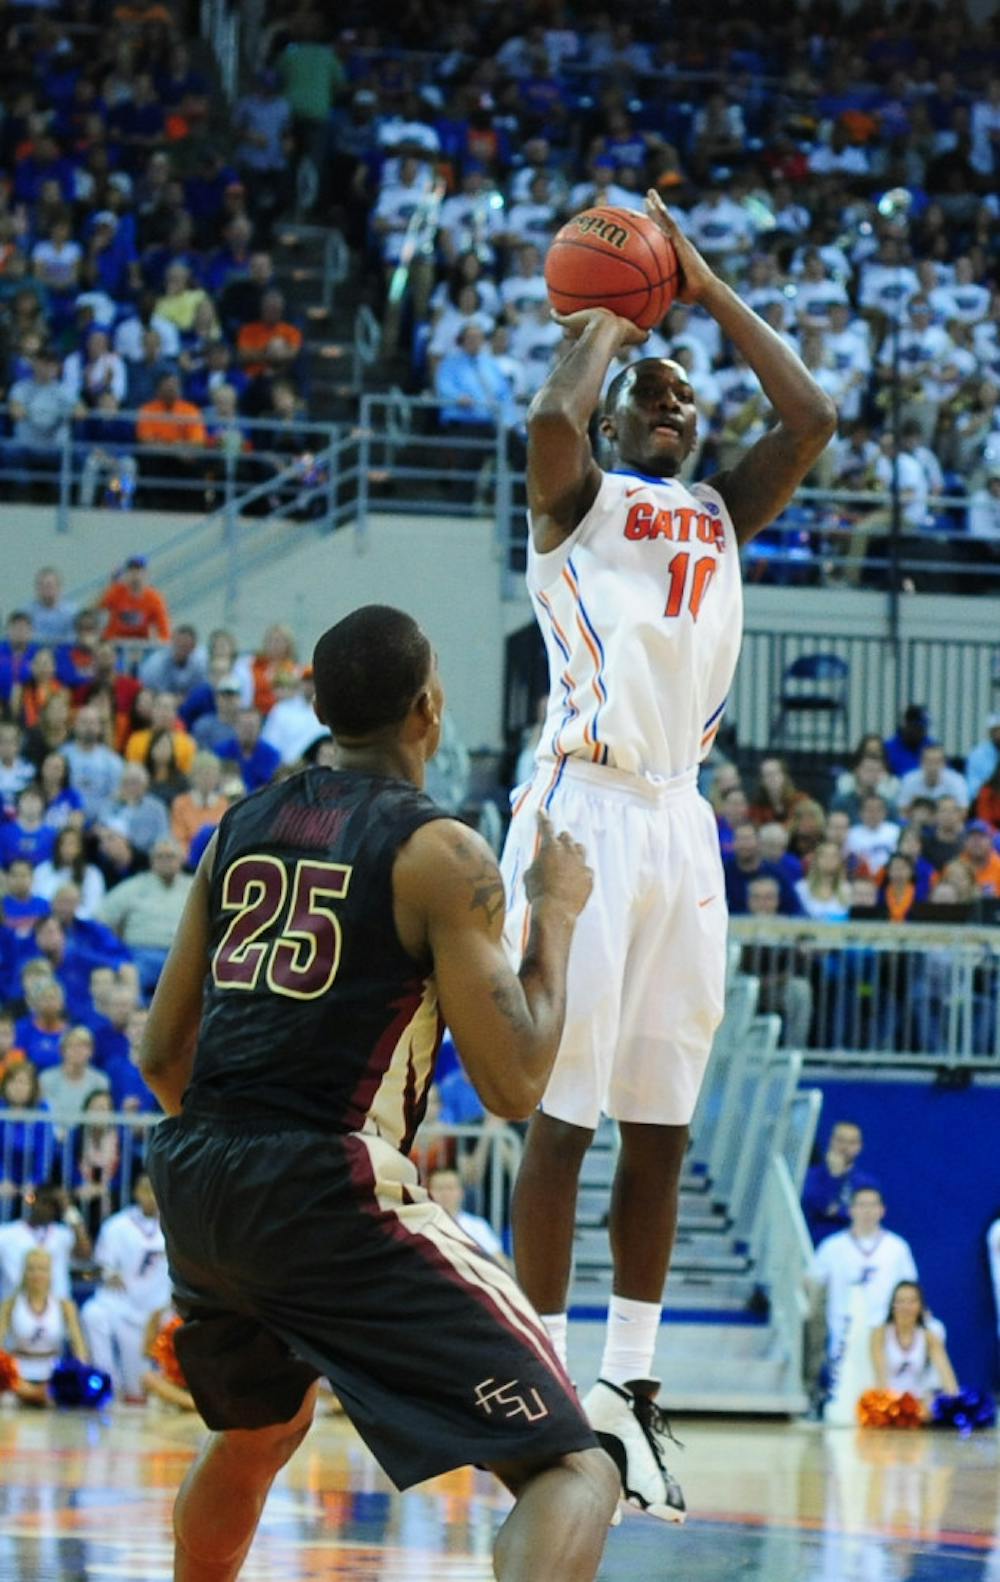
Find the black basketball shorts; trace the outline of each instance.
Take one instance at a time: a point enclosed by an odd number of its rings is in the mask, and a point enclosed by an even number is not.
[[[327,1377],[362,1438],[399,1489],[463,1465],[543,1461],[597,1444],[535,1310],[509,1275],[480,1250],[418,1184],[413,1163],[377,1137],[275,1129],[274,1121],[232,1122],[183,1116],[163,1121],[151,1135],[146,1160],[159,1203],[178,1310],[185,1321],[175,1337],[178,1358],[199,1411],[211,1429],[252,1429],[289,1421],[316,1377]]]

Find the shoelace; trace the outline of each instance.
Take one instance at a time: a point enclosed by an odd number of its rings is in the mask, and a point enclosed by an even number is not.
[[[635,1415],[646,1434],[659,1466],[665,1476],[669,1476],[662,1454],[660,1441],[665,1438],[680,1448],[684,1448],[682,1442],[675,1436],[665,1411],[647,1396],[635,1396],[634,1401]]]

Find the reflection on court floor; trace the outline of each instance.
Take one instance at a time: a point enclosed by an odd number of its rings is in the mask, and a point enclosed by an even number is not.
[[[949,1435],[820,1429],[800,1425],[697,1422],[682,1425],[686,1450],[677,1457],[693,1516],[680,1531],[632,1513],[609,1536],[601,1582],[645,1582],[659,1577],[703,1582],[1000,1582],[998,1439],[993,1433],[963,1441]],[[126,1582],[170,1582],[170,1512],[173,1494],[201,1436],[200,1424],[189,1418],[120,1407],[99,1417],[62,1413],[0,1412],[0,1582],[70,1582],[106,1578]],[[243,1577],[249,1582],[319,1582],[485,1582],[492,1577],[491,1546],[508,1499],[485,1475],[461,1470],[400,1498],[394,1493],[345,1423],[322,1419],[273,1494]]]

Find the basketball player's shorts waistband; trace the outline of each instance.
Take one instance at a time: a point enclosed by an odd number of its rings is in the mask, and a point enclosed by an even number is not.
[[[559,762],[552,760],[539,760],[535,776],[535,785],[548,783],[557,772],[559,780],[593,787],[605,795],[651,807],[661,807],[698,796],[698,767],[694,766],[672,777],[660,777],[637,775],[610,767],[591,763],[582,758],[568,757]]]

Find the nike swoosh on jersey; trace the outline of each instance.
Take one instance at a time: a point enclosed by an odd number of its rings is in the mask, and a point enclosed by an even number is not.
[[[639,486],[625,491],[624,497],[627,499],[638,493],[643,491],[649,485],[643,484]]]
[[[708,897],[698,901],[698,907],[702,908],[708,905],[716,898],[714,894]]]

